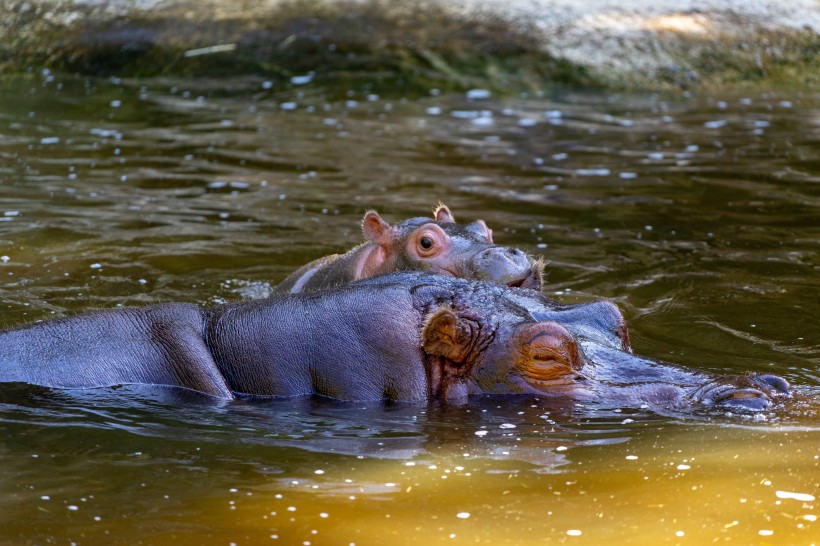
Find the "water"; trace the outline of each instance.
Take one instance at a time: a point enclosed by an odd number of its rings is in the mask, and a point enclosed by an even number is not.
[[[610,297],[625,311],[637,353],[715,372],[767,371],[782,374],[798,392],[786,408],[756,418],[710,414],[672,417],[608,406],[524,397],[476,399],[465,405],[357,405],[318,400],[246,401],[218,404],[197,395],[132,388],[67,393],[12,385],[0,388],[0,542],[14,544],[410,544],[602,544],[817,544],[820,477],[818,272],[820,244],[820,96],[795,94],[699,95],[631,95],[549,90],[540,96],[501,98],[483,90],[408,98],[375,96],[366,88],[326,91],[311,82],[283,85],[260,80],[93,80],[47,73],[0,79],[0,327],[94,309],[181,300],[206,305],[262,297],[299,264],[360,243],[359,221],[373,207],[391,222],[428,213],[440,199],[464,222],[483,217],[494,230],[496,242],[518,246],[548,259],[546,292],[568,303]]]

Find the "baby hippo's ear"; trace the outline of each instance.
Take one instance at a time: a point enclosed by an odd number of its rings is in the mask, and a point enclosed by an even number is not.
[[[384,246],[388,244],[391,238],[391,227],[375,210],[371,210],[366,213],[362,222],[362,228],[365,239],[369,242]]]
[[[484,221],[479,219],[465,226],[466,230],[471,232],[484,239],[489,243],[493,243],[493,232],[487,225]]]
[[[440,202],[434,211],[434,216],[436,221],[442,223],[454,223],[456,222],[450,210],[447,206]]]
[[[470,329],[450,308],[444,307],[430,314],[424,324],[422,334],[423,348],[430,355],[442,356],[456,363],[462,363],[466,357],[465,351],[469,347],[470,335]]]

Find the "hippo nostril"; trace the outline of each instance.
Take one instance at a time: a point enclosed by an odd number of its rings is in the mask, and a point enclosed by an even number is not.
[[[716,405],[734,410],[745,411],[753,411],[755,412],[765,410],[771,406],[771,401],[762,393],[753,389],[741,389],[732,392],[728,395],[716,401]]]
[[[505,247],[492,246],[479,252],[473,256],[470,266],[472,270],[471,277],[478,280],[488,280],[516,288],[522,287],[540,290],[541,286],[541,267],[538,262],[532,262],[526,253],[517,249],[512,249]]]
[[[777,391],[778,394],[785,395],[790,395],[790,386],[787,380],[779,376],[771,374],[762,374],[755,377],[757,380]]]

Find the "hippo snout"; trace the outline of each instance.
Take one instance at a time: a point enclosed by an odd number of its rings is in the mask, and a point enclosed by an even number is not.
[[[791,394],[790,386],[786,380],[779,376],[768,374],[750,374],[746,376],[723,376],[712,381],[696,390],[694,394],[695,399],[710,406],[715,406],[736,411],[756,412],[768,409],[779,399],[788,398]]]
[[[538,290],[541,286],[541,278],[540,269],[528,255],[519,249],[506,247],[491,247],[480,252],[475,256],[474,265],[479,280],[490,280],[513,287],[524,287]]]

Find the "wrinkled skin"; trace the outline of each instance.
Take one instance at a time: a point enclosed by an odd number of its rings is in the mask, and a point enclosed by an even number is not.
[[[698,408],[713,408],[746,412],[754,412],[769,409],[790,396],[791,391],[787,380],[772,374],[722,375],[703,372],[633,354],[625,320],[617,306],[605,300],[573,305],[563,305],[534,290],[508,288],[445,278],[434,279],[413,273],[404,273],[369,279],[356,284],[374,285],[399,281],[409,285],[416,283],[434,283],[439,287],[448,289],[473,305],[480,303],[486,317],[498,318],[504,309],[509,315],[499,321],[512,323],[524,317],[518,328],[541,328],[534,325],[557,324],[564,328],[573,343],[577,345],[580,363],[570,358],[572,371],[548,384],[530,379],[522,389],[518,390],[507,383],[499,382],[492,388],[487,381],[477,389],[466,389],[470,392],[529,392],[566,393],[581,400],[592,396],[626,407],[644,406],[688,410]],[[480,370],[474,370],[474,376],[485,375]],[[551,345],[558,343],[553,339]]]
[[[499,394],[534,393],[577,397],[603,396],[626,406],[649,404],[659,407],[689,408],[715,406],[753,411],[765,409],[790,393],[786,380],[771,375],[715,376],[631,355],[624,320],[615,306],[605,301],[564,307],[533,291],[436,275],[399,273],[363,281],[332,290],[216,307],[204,311],[190,304],[165,304],[143,308],[106,311],[39,323],[0,333],[0,381],[32,383],[56,388],[82,388],[132,384],[168,385],[201,391],[224,399],[242,395],[283,396],[319,395],[345,400],[451,401],[482,393]]]
[[[491,282],[513,286],[541,289],[543,264],[518,249],[494,245],[492,232],[482,219],[466,225],[457,224],[450,210],[441,203],[434,211],[434,218],[412,218],[391,226],[375,211],[367,212],[361,225],[366,242],[343,254],[326,256],[309,263],[295,271],[273,290],[274,294],[294,293],[331,288],[359,280],[398,271],[416,271]]]

